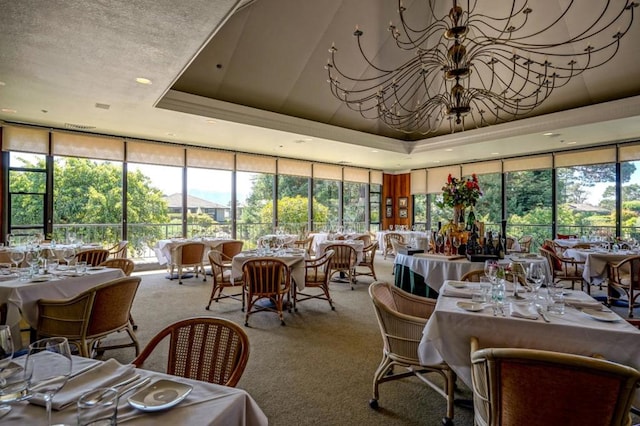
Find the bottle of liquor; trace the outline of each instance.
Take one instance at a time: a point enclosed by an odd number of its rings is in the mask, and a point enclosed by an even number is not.
[[[495,253],[495,249],[493,243],[493,236],[492,231],[489,231],[486,238],[486,242],[485,247],[484,254],[489,255],[494,255]]]
[[[467,217],[466,223],[465,230],[469,232],[472,232],[475,225],[475,220],[474,206],[472,205],[471,204],[469,213]]]
[[[446,256],[450,256],[452,254],[452,250],[451,237],[449,231],[445,237],[444,248],[444,253]]]
[[[505,252],[504,247],[502,241],[502,237],[500,233],[498,235],[498,240],[497,245],[495,251],[498,256],[499,259],[504,259],[505,256]]]

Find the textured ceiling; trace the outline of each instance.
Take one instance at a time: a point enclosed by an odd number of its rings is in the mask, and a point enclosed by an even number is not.
[[[334,99],[329,92],[324,67],[332,41],[352,66],[360,66],[354,52],[353,28],[356,23],[365,31],[369,51],[382,52],[389,42],[385,26],[396,16],[396,2],[388,0],[263,0],[245,1],[223,0],[137,0],[44,2],[36,0],[0,1],[0,120],[59,128],[86,128],[89,132],[171,142],[374,168],[394,171],[571,148],[640,138],[640,81],[636,78],[640,65],[640,23],[635,21],[633,31],[622,43],[622,53],[607,66],[579,78],[557,93],[537,112],[545,115],[449,135],[406,142],[375,121],[364,120]],[[531,3],[534,10],[551,11],[566,1],[539,0]],[[148,77],[154,84],[145,87],[134,82],[136,77]],[[560,135],[549,139],[540,135],[550,130]],[[568,108],[578,108],[566,113],[552,113]]]

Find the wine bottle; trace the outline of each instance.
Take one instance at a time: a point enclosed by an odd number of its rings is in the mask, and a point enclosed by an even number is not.
[[[474,208],[472,204],[470,207],[469,215],[468,213],[465,229],[465,230],[469,232],[472,232],[475,224],[475,217]]]
[[[451,237],[449,233],[448,232],[445,238],[444,250],[444,254],[449,257],[452,253]]]
[[[495,251],[498,256],[499,259],[504,259],[505,255],[504,247],[502,243],[502,237],[500,233],[498,235],[498,240],[497,245]]]

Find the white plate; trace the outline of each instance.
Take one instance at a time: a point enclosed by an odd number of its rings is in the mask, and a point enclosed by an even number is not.
[[[87,267],[87,270],[91,271],[98,270],[102,270],[106,268],[103,266],[93,266],[91,267]]]
[[[30,282],[36,282],[34,283],[40,282],[44,282],[48,281],[52,278],[51,275],[44,275],[40,276],[36,276],[32,278],[31,278]]]
[[[448,284],[449,286],[459,289],[468,287],[466,282],[456,281],[449,281]]]
[[[187,397],[192,390],[192,386],[170,380],[162,379],[139,391],[127,399],[128,403],[135,408],[144,411],[157,411],[166,409],[174,406]]]
[[[471,312],[477,312],[483,310],[485,306],[483,303],[479,303],[462,301],[458,301],[456,305],[460,308]]]
[[[615,313],[610,311],[603,311],[585,308],[581,311],[593,319],[600,321],[609,322],[616,322],[621,320],[621,317]]]

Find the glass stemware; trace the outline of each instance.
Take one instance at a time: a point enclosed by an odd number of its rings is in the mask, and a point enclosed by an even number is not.
[[[484,271],[485,275],[489,280],[491,283],[495,283],[496,278],[498,270],[498,263],[492,260],[486,260],[485,262]]]
[[[11,334],[11,328],[7,325],[0,325],[0,399],[4,395],[4,391],[7,381],[4,376],[5,371],[10,364],[14,354],[14,349]],[[7,414],[11,410],[11,406],[6,404],[0,404],[0,418]]]
[[[72,248],[65,248],[62,253],[62,256],[65,261],[67,265],[67,269],[69,269],[72,260],[74,259],[75,255],[75,250]]]
[[[19,265],[23,262],[25,255],[23,251],[15,249],[13,249],[10,254],[10,258],[12,262],[12,263],[16,265],[16,268],[19,268]]]
[[[40,340],[33,343],[29,346],[29,350],[26,361],[26,375],[28,382],[29,391],[33,394],[41,394],[46,404],[46,408],[48,421],[48,425],[51,425],[51,409],[52,399],[57,392],[65,385],[71,373],[72,365],[71,353],[67,338],[55,337]]]
[[[461,244],[460,238],[456,236],[455,235],[452,239],[452,244],[455,249],[455,253],[453,254],[458,254],[458,250]]]
[[[537,263],[532,263],[529,265],[527,277],[530,284],[533,290],[533,297],[534,303],[537,303],[539,290],[543,283],[545,279],[545,272],[541,264]]]

